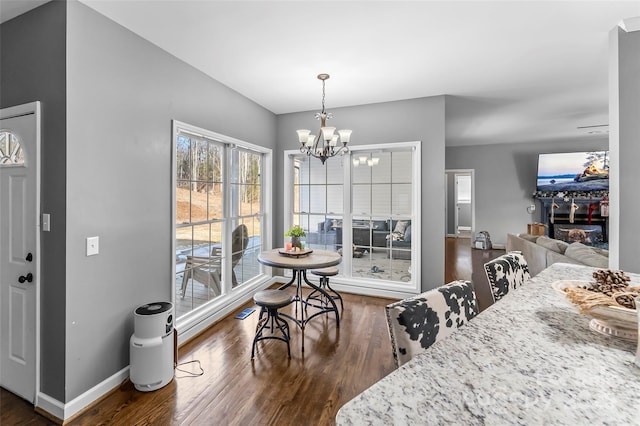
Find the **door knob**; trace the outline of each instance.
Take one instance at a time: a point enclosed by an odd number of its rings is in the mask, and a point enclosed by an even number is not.
[[[26,276],[20,276],[18,280],[20,283],[24,283],[26,281],[28,282],[32,282],[33,278],[33,277],[32,273],[28,273]]]
[[[28,253],[26,257],[26,261],[28,262],[32,262],[33,258],[32,253]]]

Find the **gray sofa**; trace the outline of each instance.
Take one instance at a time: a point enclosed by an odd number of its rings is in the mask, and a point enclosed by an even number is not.
[[[566,263],[586,265],[601,268],[608,268],[609,260],[607,251],[589,246],[576,242],[570,244],[563,241],[553,239],[546,236],[535,236],[527,234],[508,234],[506,247],[507,251],[521,251],[527,262],[531,276],[534,276],[547,267],[554,263]]]

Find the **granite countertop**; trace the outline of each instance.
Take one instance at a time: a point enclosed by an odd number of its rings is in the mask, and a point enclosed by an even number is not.
[[[594,267],[556,263],[487,309],[451,336],[437,343],[351,400],[339,410],[336,420],[338,425],[382,424],[387,425],[438,424],[493,425],[516,424],[529,425],[640,424],[640,368],[634,364],[636,344],[615,337],[599,334],[589,328],[590,317],[581,314],[563,295],[552,289],[551,282],[564,279],[590,280]],[[640,275],[630,274],[633,283],[640,283]]]

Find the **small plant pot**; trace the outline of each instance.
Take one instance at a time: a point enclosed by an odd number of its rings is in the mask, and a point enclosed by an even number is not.
[[[294,249],[295,251],[296,247],[298,250],[302,250],[302,247],[300,237],[294,237],[291,237],[291,241],[292,249]]]

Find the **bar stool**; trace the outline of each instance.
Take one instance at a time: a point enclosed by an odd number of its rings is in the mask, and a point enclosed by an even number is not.
[[[338,275],[339,271],[337,267],[329,267],[327,268],[311,270],[312,274],[320,277],[319,286],[322,289],[326,292],[328,296],[335,300],[338,299],[341,305],[341,309],[343,310],[343,300],[340,294],[330,287],[329,281],[329,277],[332,276]],[[322,293],[314,289],[314,291],[309,294],[306,299],[308,305],[310,300],[316,300],[322,303],[325,307],[327,304],[326,296]],[[334,295],[329,295],[327,291],[331,291]],[[312,303],[311,306],[315,306]]]
[[[289,341],[290,341],[289,325],[279,314],[278,309],[291,303],[294,298],[285,292],[280,290],[264,290],[257,292],[254,296],[254,300],[257,305],[261,307],[261,310],[252,347],[251,358],[253,361],[256,344],[260,340],[272,339],[284,341],[287,345],[288,357],[291,358]],[[263,335],[263,331],[267,328],[270,328],[271,335]],[[274,328],[279,330],[282,336],[274,335]],[[262,317],[266,312],[266,317]]]

